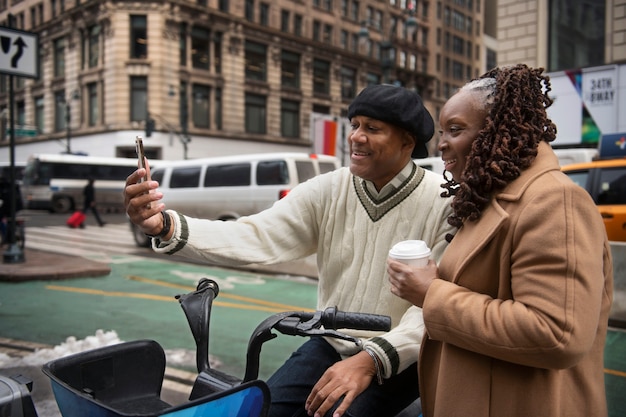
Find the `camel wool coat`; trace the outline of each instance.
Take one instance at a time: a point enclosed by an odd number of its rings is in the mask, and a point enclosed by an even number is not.
[[[423,307],[426,332],[421,348],[418,369],[424,417],[505,417],[576,417],[601,417],[607,415],[603,368],[603,354],[613,288],[613,274],[610,247],[598,209],[586,191],[571,181],[560,171],[557,159],[549,145],[541,142],[535,162],[493,198],[476,222],[465,222],[443,255],[439,267],[439,279],[435,280],[427,292]]]

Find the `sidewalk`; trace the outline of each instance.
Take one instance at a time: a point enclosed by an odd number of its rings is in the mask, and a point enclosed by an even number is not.
[[[0,267],[0,281],[17,282],[42,279],[51,280],[55,280],[84,277],[95,277],[108,275],[111,270],[108,264],[93,261],[80,257],[64,255],[53,253],[33,250],[26,248],[24,250],[24,262],[14,263],[5,263],[3,258]],[[3,253],[7,250],[6,247],[1,247]]]

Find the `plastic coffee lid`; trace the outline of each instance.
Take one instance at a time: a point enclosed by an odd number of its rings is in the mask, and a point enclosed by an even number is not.
[[[430,250],[424,241],[418,240],[407,240],[395,244],[389,252],[389,256],[398,259],[408,259],[418,257],[422,257],[430,255]]]

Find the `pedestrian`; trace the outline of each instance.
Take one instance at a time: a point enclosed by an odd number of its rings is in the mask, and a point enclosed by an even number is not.
[[[96,196],[94,183],[94,179],[90,177],[87,184],[83,190],[84,204],[83,213],[86,215],[89,209],[92,212],[96,220],[100,227],[104,227],[105,223],[101,218],[98,211],[96,203]],[[81,227],[82,225],[85,223],[81,223]]]
[[[14,182],[13,187],[8,179],[0,175],[0,243],[4,244],[9,242],[9,237],[10,227],[13,215],[15,215],[24,208],[23,207],[20,187],[17,182]],[[12,202],[14,200],[15,207],[13,213]]]
[[[447,244],[446,235],[455,229],[445,221],[450,212],[449,201],[441,196],[441,176],[417,166],[411,159],[428,156],[426,145],[434,133],[433,121],[418,94],[404,88],[390,85],[373,85],[365,88],[349,106],[347,115],[352,129],[347,139],[350,151],[350,166],[314,178],[296,187],[285,197],[263,212],[231,222],[214,221],[192,218],[165,208],[157,181],[139,182],[147,170],[139,169],[127,178],[125,190],[125,207],[131,221],[153,238],[153,250],[165,254],[178,254],[226,266],[236,266],[250,263],[271,264],[302,258],[316,253],[319,276],[317,309],[322,310],[333,305],[344,311],[372,313],[391,316],[393,329],[388,333],[356,331],[347,332],[363,341],[362,346],[334,339],[310,338],[268,380],[272,400],[270,416],[292,416],[298,411],[321,416],[392,416],[419,398],[416,363],[423,331],[421,310],[391,294],[385,271],[385,259],[390,248],[397,242],[408,239],[422,239],[431,247],[434,258],[438,260]]]
[[[552,103],[549,78],[542,71],[521,64],[492,70],[461,88],[443,107],[440,113],[441,139],[438,147],[445,163],[446,189],[452,196],[453,215],[448,220],[459,228],[437,267],[433,261],[423,268],[411,268],[388,258],[388,270],[393,293],[422,308],[426,328],[419,361],[420,392],[424,417],[487,416],[607,416],[603,354],[613,290],[613,272],[610,247],[601,217],[589,194],[560,171],[559,162],[549,143],[555,139],[557,129],[545,112]]]

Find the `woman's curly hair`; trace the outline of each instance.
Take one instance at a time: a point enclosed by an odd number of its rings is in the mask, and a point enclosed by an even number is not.
[[[473,91],[488,112],[485,124],[474,140],[459,183],[444,175],[447,182],[441,186],[446,189],[444,196],[454,196],[451,205],[454,213],[447,220],[453,226],[460,227],[465,220],[473,221],[477,220],[495,192],[502,189],[509,183],[519,177],[521,172],[532,164],[537,154],[537,148],[540,141],[551,142],[556,138],[556,126],[547,116],[546,110],[554,101],[547,95],[551,90],[548,76],[542,74],[544,68],[532,69],[523,64],[493,69],[462,87],[460,91]]]

